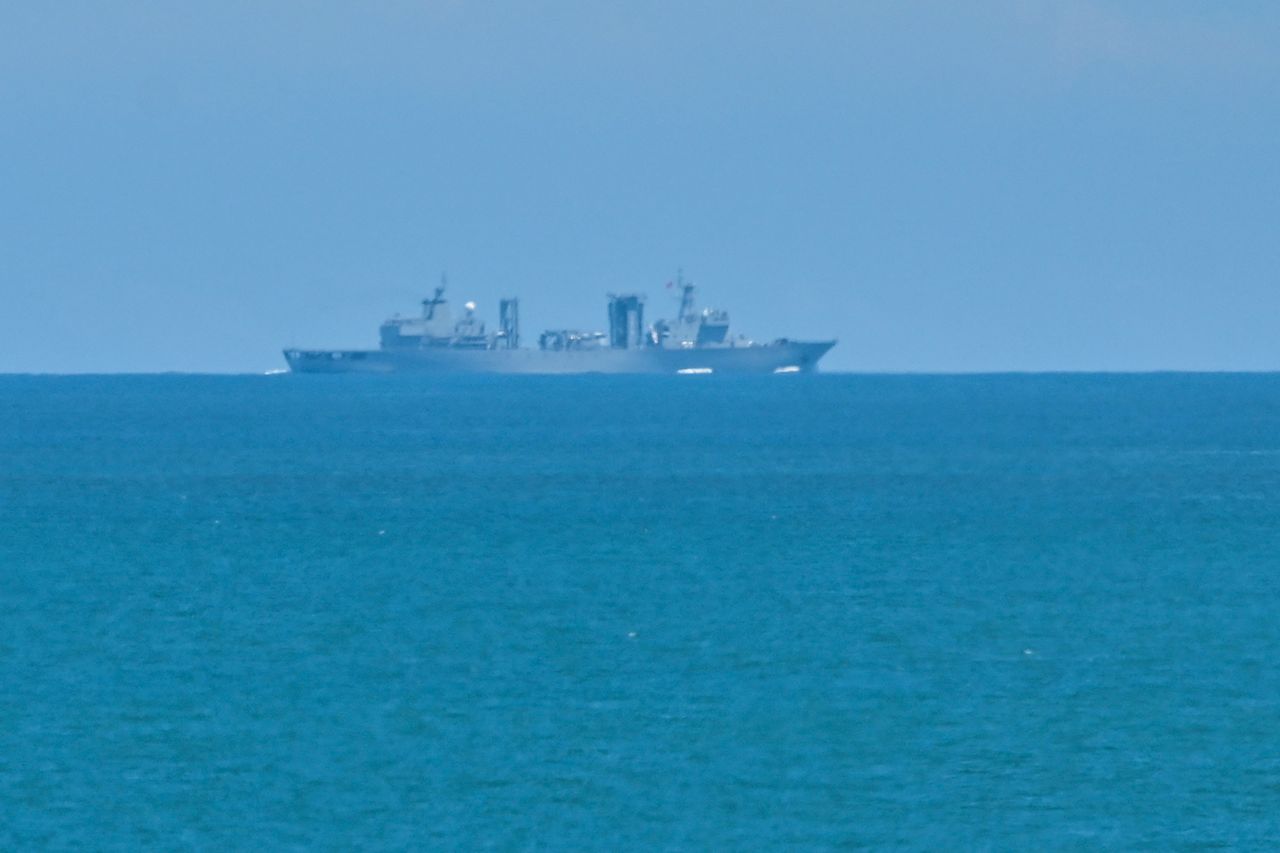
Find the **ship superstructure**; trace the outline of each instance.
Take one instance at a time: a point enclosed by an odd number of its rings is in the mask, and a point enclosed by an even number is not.
[[[675,287],[681,300],[676,318],[645,324],[645,296],[635,293],[608,295],[608,332],[561,329],[546,330],[539,336],[537,349],[520,347],[519,301],[515,298],[500,299],[498,327],[491,332],[477,315],[475,302],[465,302],[463,315],[454,321],[446,298],[444,281],[423,303],[420,317],[388,319],[380,328],[380,347],[376,350],[332,350],[286,349],[284,354],[292,371],[321,373],[423,371],[454,373],[755,373],[812,371],[836,341],[803,342],[780,339],[767,344],[729,336],[729,314],[720,310],[695,308],[695,286],[680,276],[668,287]]]

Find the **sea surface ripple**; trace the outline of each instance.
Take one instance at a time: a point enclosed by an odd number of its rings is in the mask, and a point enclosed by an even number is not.
[[[1264,847],[1280,834],[1280,375],[1165,375],[662,377],[0,377],[0,849],[684,849]]]

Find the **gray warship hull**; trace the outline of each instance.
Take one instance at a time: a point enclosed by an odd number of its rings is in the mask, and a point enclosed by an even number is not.
[[[343,350],[288,348],[283,353],[292,371],[301,373],[570,374],[755,374],[811,372],[836,341],[801,342],[782,337],[770,343],[757,343],[743,336],[730,337],[728,313],[717,309],[695,310],[692,283],[685,282],[681,274],[666,287],[676,288],[681,300],[677,318],[645,323],[645,297],[639,293],[608,295],[608,332],[573,329],[553,329],[542,332],[536,349],[520,347],[519,301],[513,297],[499,300],[499,330],[488,331],[473,302],[466,302],[464,316],[454,323],[443,283],[424,302],[421,317],[394,316],[381,324],[379,349]]]
[[[369,350],[316,350],[290,349],[283,352],[292,372],[337,374],[346,373],[533,374],[575,374],[590,373],[613,374],[762,374],[808,372],[815,370],[819,361],[834,345],[834,341],[808,342],[780,341],[769,344],[678,349],[653,348],[570,350],[526,349],[462,349],[447,347]]]

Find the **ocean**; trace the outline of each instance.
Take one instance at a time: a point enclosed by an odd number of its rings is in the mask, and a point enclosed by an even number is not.
[[[0,377],[0,849],[393,849],[598,850],[1260,848],[1280,841],[1280,374],[1062,375],[959,376],[597,377]]]

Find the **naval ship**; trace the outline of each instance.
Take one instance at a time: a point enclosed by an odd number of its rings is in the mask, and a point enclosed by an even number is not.
[[[445,296],[445,281],[423,303],[421,317],[393,317],[382,324],[378,350],[317,350],[290,348],[283,351],[291,371],[303,373],[400,372],[561,374],[574,373],[715,374],[801,373],[815,370],[821,357],[836,344],[835,340],[806,342],[781,339],[763,344],[729,334],[729,316],[724,310],[695,308],[694,285],[679,278],[667,287],[676,287],[681,301],[676,319],[644,323],[645,296],[637,294],[608,295],[608,332],[561,329],[545,331],[539,336],[536,348],[521,346],[518,299],[500,299],[498,329],[490,333],[476,314],[476,303],[466,302],[463,315],[454,322]]]

